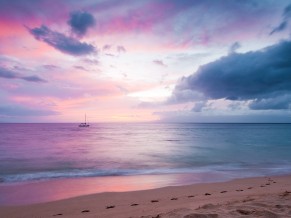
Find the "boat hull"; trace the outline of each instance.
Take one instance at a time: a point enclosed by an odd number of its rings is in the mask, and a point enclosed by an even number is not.
[[[79,124],[79,127],[89,127],[91,125],[87,124]]]

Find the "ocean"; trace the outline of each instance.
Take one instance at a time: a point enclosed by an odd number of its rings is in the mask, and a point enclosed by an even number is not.
[[[69,179],[86,179],[90,178],[116,181],[126,178],[156,178],[149,180],[150,188],[171,185],[181,185],[194,183],[224,181],[238,178],[287,174],[291,172],[291,124],[216,124],[136,123],[92,123],[89,128],[81,128],[76,124],[0,124],[0,186],[31,183]],[[101,191],[116,191],[110,186],[105,186]],[[168,179],[170,175],[176,175],[174,180]],[[135,180],[131,180],[130,186],[136,187],[134,183]],[[186,181],[181,175],[190,175]],[[164,178],[162,182],[157,178]]]

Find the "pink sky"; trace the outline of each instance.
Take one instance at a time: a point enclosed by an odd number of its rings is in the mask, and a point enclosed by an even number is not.
[[[234,52],[243,54],[250,51],[256,51],[278,43],[282,40],[289,40],[290,28],[277,29],[274,34],[270,34],[281,22],[288,21],[288,1],[238,1],[222,0],[223,3],[215,1],[142,0],[138,1],[126,0],[75,1],[71,0],[59,1],[35,0],[7,1],[0,2],[0,122],[81,122],[85,112],[90,122],[133,122],[171,120],[171,116],[182,115],[182,122],[186,116],[197,117],[256,114],[264,114],[265,111],[252,110],[248,105],[256,101],[266,101],[270,98],[244,97],[235,102],[227,100],[227,95],[217,99],[199,91],[204,95],[204,99],[192,98],[184,102],[176,96],[177,86],[182,77],[194,75],[200,67],[229,55],[232,47]],[[275,115],[283,111],[276,110],[269,112]],[[241,105],[234,109],[233,103]],[[194,86],[189,89],[198,91]]]

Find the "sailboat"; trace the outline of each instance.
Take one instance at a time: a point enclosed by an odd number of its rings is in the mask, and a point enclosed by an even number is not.
[[[86,113],[85,115],[85,122],[84,123],[80,123],[79,126],[80,127],[89,127],[90,126],[86,121]]]

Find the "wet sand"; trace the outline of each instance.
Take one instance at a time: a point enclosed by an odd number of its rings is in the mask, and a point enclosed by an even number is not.
[[[182,217],[189,218],[242,217],[291,217],[291,176],[278,176],[276,177],[268,177],[239,179],[227,182],[199,184],[183,186],[168,187],[142,191],[117,192],[93,194],[62,200],[45,203],[36,204],[21,206],[0,206],[0,217],[7,217],[11,218],[18,217],[26,218],[37,217],[125,217],[142,217],[146,218],[155,217]]]

